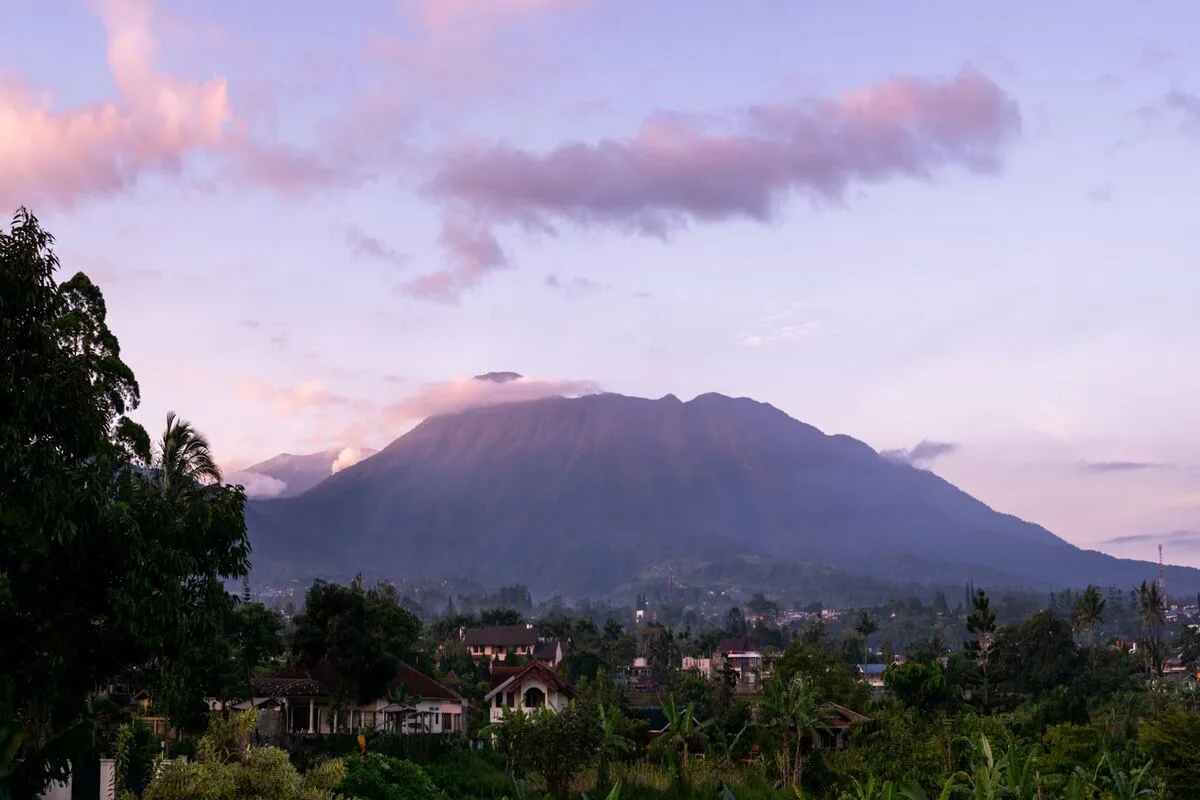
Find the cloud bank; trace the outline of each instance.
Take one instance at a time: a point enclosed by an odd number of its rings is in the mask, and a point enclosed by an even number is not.
[[[240,484],[244,487],[247,497],[253,499],[267,499],[281,496],[287,489],[287,482],[269,475],[253,472],[240,472],[229,475],[225,480],[226,484],[236,485]]]
[[[529,378],[517,373],[495,372],[468,378],[430,384],[417,393],[387,407],[384,414],[391,425],[410,424],[429,417],[461,411],[471,408],[502,403],[529,401],[555,396],[577,396],[601,392],[599,384],[589,380],[553,380]]]
[[[992,81],[969,69],[944,82],[903,76],[832,100],[813,99],[786,105],[754,105],[720,118],[661,113],[649,119],[632,138],[564,143],[547,152],[531,152],[507,145],[468,145],[446,153],[426,193],[448,205],[440,242],[447,258],[446,267],[404,287],[410,295],[449,300],[507,262],[492,230],[507,222],[554,235],[562,223],[610,228],[662,238],[683,227],[742,219],[767,222],[777,218],[785,202],[794,194],[837,204],[854,184],[871,184],[902,177],[929,179],[940,169],[956,165],[978,174],[999,170],[1003,148],[1020,133],[1021,119],[1017,103]]]
[[[85,198],[114,195],[130,187],[144,172],[179,173],[188,154],[217,150],[225,143],[233,117],[225,78],[199,82],[163,74],[153,64],[157,43],[152,31],[153,11],[149,0],[104,0],[98,4],[108,37],[107,64],[117,91],[117,100],[69,110],[54,110],[46,93],[39,93],[18,82],[0,80],[0,204],[9,209],[20,203],[49,203],[69,208]]]

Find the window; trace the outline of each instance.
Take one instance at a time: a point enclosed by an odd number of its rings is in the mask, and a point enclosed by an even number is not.
[[[541,708],[545,706],[546,700],[546,695],[539,687],[532,687],[524,693],[524,706],[527,708]]]
[[[506,704],[509,708],[515,706],[516,702],[516,693],[513,691],[509,691],[507,694],[507,700]]]
[[[441,729],[443,732],[451,730],[451,715],[447,713],[443,713],[441,716]]]

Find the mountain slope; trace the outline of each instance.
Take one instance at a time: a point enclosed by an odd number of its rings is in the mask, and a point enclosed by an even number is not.
[[[829,436],[763,403],[708,394],[684,404],[672,395],[656,400],[604,394],[484,407],[428,420],[371,458],[342,471],[295,498],[252,503],[248,518],[257,559],[322,573],[365,571],[403,577],[462,576],[493,584],[523,582],[544,591],[604,591],[631,578],[643,566],[666,562],[689,564],[742,554],[833,565],[851,574],[925,583],[977,581],[1030,589],[1094,583],[1127,587],[1155,573],[1151,566],[1078,549],[1039,527],[993,510],[931,473],[885,459],[865,444],[846,436]],[[1168,579],[1180,592],[1200,588],[1199,571],[1173,567]]]
[[[339,459],[351,464],[374,454],[374,450],[350,451],[342,449],[332,449],[319,452],[299,455],[287,453],[281,454],[227,476],[230,483],[242,483],[250,496],[275,497],[291,497],[301,494],[329,477],[339,465]]]

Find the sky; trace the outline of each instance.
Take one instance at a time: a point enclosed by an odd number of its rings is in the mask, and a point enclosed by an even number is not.
[[[1200,181],[1200,6],[1188,0],[1137,5],[1064,2],[850,4],[793,0],[696,3],[685,0],[361,0],[348,4],[218,0],[0,1],[0,207],[28,206],[54,235],[64,272],[86,271],[104,290],[111,325],[142,387],[138,419],[155,432],[172,408],[205,432],[230,472],[279,453],[383,446],[430,413],[496,399],[603,391],[686,398],[709,391],[760,399],[830,433],[846,433],[948,479],[995,508],[1027,518],[1082,546],[1129,556],[1200,566],[1200,278],[1194,192]],[[477,373],[513,370],[526,378],[504,383],[471,380]]]

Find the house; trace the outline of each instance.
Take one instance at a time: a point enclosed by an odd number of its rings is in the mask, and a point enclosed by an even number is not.
[[[561,644],[556,641],[542,638],[532,623],[521,625],[487,626],[460,630],[460,640],[474,659],[490,658],[494,661],[503,661],[512,655],[542,661],[556,667],[565,655]]]
[[[738,683],[742,685],[756,685],[764,675],[764,655],[745,638],[722,639],[718,644],[712,659],[712,666],[714,673],[723,672],[727,666],[737,675]]]
[[[681,664],[681,671],[693,673],[704,679],[710,679],[714,676],[712,658],[683,657]]]
[[[489,717],[492,724],[502,723],[505,711],[520,711],[528,714],[544,709],[557,713],[563,710],[578,693],[565,679],[543,662],[535,661],[525,667],[512,671],[508,668],[493,671],[494,688],[486,695],[485,700],[489,707]]]
[[[845,707],[831,703],[825,703],[821,705],[822,713],[822,727],[819,732],[819,741],[815,743],[819,749],[828,750],[837,750],[844,749],[848,746],[850,729],[857,725],[870,721],[868,717]]]
[[[880,664],[858,664],[856,668],[856,674],[860,681],[864,681],[872,689],[881,689],[885,688],[884,674],[888,665]]]
[[[396,674],[388,686],[387,695],[367,703],[348,703],[340,696],[345,685],[344,678],[325,659],[309,669],[292,666],[282,668],[269,676],[252,679],[253,698],[233,707],[261,709],[260,728],[264,733],[287,734],[303,734],[351,732],[366,728],[409,734],[420,733],[466,735],[467,701],[451,690],[403,662],[398,663]]]

